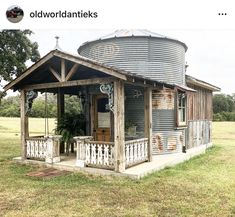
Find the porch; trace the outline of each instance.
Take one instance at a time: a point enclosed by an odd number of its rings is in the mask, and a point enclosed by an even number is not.
[[[80,167],[76,166],[76,155],[65,156],[61,156],[61,161],[56,163],[51,164],[44,161],[33,160],[29,159],[23,159],[19,157],[14,158],[14,161],[18,163],[38,165],[44,167],[52,167],[57,169],[70,171],[77,172],[81,172],[89,174],[109,176],[115,176],[128,177],[132,179],[139,179],[147,175],[152,173],[163,169],[167,167],[170,167],[188,160],[198,155],[205,153],[208,148],[212,146],[212,143],[208,143],[207,145],[197,146],[199,147],[192,148],[185,153],[175,153],[168,155],[161,155],[153,156],[152,162],[145,162],[126,169],[124,172],[118,173],[112,170],[90,167]]]
[[[75,144],[75,152],[68,155],[60,153],[60,142],[61,136],[55,135],[57,136],[37,137],[26,138],[26,159],[31,159],[31,160],[44,162],[48,164],[54,164],[59,162],[64,161],[74,162],[74,165],[81,168],[90,167],[111,170],[115,170],[115,142],[98,141],[94,141],[92,136],[86,136],[74,137]],[[125,158],[124,161],[125,169],[147,161],[148,161],[148,138],[140,138],[142,139],[129,140],[124,142],[125,147],[124,154]]]
[[[21,96],[21,158],[24,160],[36,160],[50,164],[55,164],[61,161],[64,150],[62,140],[60,135],[52,135],[45,131],[45,135],[38,137],[31,137],[28,120],[34,100],[39,93],[50,93],[56,95],[57,99],[57,118],[58,122],[65,113],[64,100],[64,95],[69,95],[76,96],[81,104],[82,111],[85,117],[85,121],[84,138],[78,135],[74,135],[76,166],[83,168],[90,167],[111,170],[122,173],[128,168],[147,161],[152,161],[152,89],[161,89],[165,87],[173,88],[173,86],[146,78],[127,72],[103,65],[97,62],[80,56],[76,56],[56,50],[53,50],[28,69],[20,76],[7,85],[5,89],[20,90]],[[128,133],[125,129],[125,125],[128,120],[135,125],[136,132]]]

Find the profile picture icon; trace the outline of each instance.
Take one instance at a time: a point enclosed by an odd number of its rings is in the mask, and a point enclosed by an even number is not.
[[[11,6],[7,9],[6,14],[6,16],[8,20],[9,21],[13,23],[17,23],[19,22],[23,19],[24,13],[22,9],[18,6],[16,5],[12,5],[14,6]]]

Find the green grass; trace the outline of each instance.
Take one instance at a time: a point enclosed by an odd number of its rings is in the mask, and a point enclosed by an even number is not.
[[[166,169],[137,181],[135,181],[125,178],[94,176],[77,173],[61,177],[57,177],[52,179],[45,179],[31,178],[24,175],[28,172],[36,170],[36,167],[30,166],[17,165],[11,161],[12,157],[19,155],[20,151],[19,146],[19,136],[17,136],[19,127],[16,124],[17,120],[13,121],[0,118],[0,216],[15,216],[19,217],[32,216],[95,216],[99,217],[126,216],[161,216],[188,216],[218,216],[222,217],[227,216],[235,216],[235,134],[233,129],[235,129],[235,122],[228,123],[225,122],[213,124],[213,135],[215,147],[207,151],[207,153],[174,167]],[[36,126],[43,125],[43,120],[37,119],[37,123],[33,132],[37,134],[43,133],[43,130],[37,130]]]

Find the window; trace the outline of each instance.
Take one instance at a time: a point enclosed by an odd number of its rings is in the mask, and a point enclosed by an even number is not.
[[[186,125],[186,94],[184,93],[178,93],[178,126]]]

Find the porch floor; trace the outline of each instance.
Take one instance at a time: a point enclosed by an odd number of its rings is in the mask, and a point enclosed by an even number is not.
[[[170,167],[188,160],[193,157],[204,153],[207,148],[212,146],[212,142],[208,144],[199,146],[199,147],[189,149],[186,153],[179,153],[160,155],[154,155],[152,162],[146,162],[132,167],[127,169],[123,173],[119,173],[109,170],[87,167],[82,168],[75,166],[76,161],[76,157],[72,154],[69,156],[61,156],[61,162],[52,164],[48,164],[43,161],[29,160],[28,159],[23,161],[22,162],[21,157],[17,157],[12,160],[22,163],[31,164],[35,164],[48,167],[53,167],[59,169],[70,171],[79,171],[91,174],[102,175],[106,175],[121,176],[128,177],[134,179],[139,179],[151,173],[158,171],[167,167]]]

